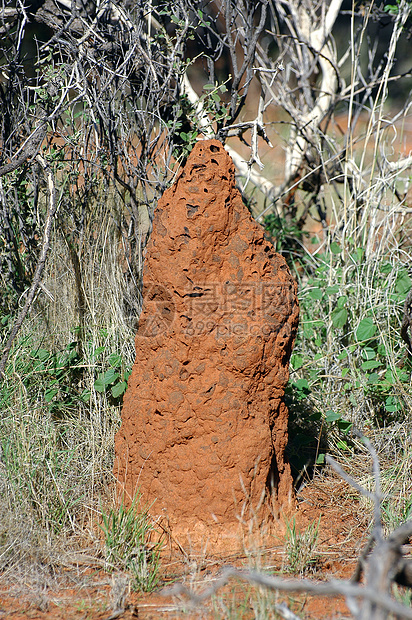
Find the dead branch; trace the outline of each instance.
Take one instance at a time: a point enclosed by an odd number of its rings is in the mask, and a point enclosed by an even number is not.
[[[56,194],[54,176],[52,171],[48,163],[43,157],[38,154],[36,160],[42,168],[47,181],[48,193],[48,208],[40,255],[37,264],[32,283],[28,292],[25,304],[19,313],[15,321],[7,342],[2,356],[0,360],[0,381],[3,377],[5,368],[12,345],[34,300],[41,282],[42,275],[46,264],[47,255],[50,247],[52,225],[60,204],[56,200]]]
[[[28,160],[35,158],[46,136],[47,128],[47,120],[42,120],[39,125],[28,138],[25,142],[20,153],[15,155],[15,157],[8,163],[0,167],[0,177],[14,171],[22,165]]]
[[[410,562],[406,563],[402,557],[401,547],[409,538],[412,534],[412,521],[408,521],[401,526],[385,540],[376,541],[376,545],[369,557],[366,570],[366,580],[368,587],[389,596],[392,582],[396,580],[397,576],[407,582],[406,585],[412,587],[412,582],[409,582],[410,571],[412,567]],[[390,610],[378,601],[374,601],[369,599],[364,600],[360,617],[363,620],[386,620]],[[404,610],[402,617],[407,617]],[[403,565],[399,564],[403,561]]]
[[[260,572],[249,570],[239,570],[229,567],[222,570],[221,575],[215,580],[213,584],[199,593],[195,593],[181,583],[163,590],[162,595],[167,596],[185,596],[195,605],[199,605],[213,596],[233,578],[237,578],[246,582],[264,587],[270,590],[285,592],[300,592],[317,596],[334,596],[341,595],[354,600],[359,599],[368,601],[388,611],[408,620],[412,618],[412,610],[403,606],[386,595],[367,586],[354,585],[349,581],[330,580],[329,582],[318,582],[305,579],[286,579],[279,577],[273,577]],[[359,619],[365,617],[359,615]]]
[[[408,294],[405,300],[404,309],[403,319],[401,327],[401,336],[407,346],[407,355],[409,359],[412,359],[412,289]]]
[[[374,505],[373,518],[374,525],[372,534],[360,558],[351,582],[358,582],[363,572],[365,572],[367,586],[376,591],[383,593],[389,597],[392,582],[400,583],[412,586],[412,581],[409,580],[412,563],[403,559],[401,547],[409,538],[412,534],[412,521],[408,521],[398,528],[385,540],[382,534],[381,503],[382,499],[379,461],[376,451],[370,441],[355,429],[354,433],[362,439],[372,457],[375,486],[374,493],[370,492],[357,483],[349,476],[342,469],[331,457],[327,456],[327,462],[350,484],[362,494],[372,500]],[[365,598],[361,609],[356,617],[368,620],[385,620],[390,610],[378,602]],[[351,608],[354,608],[353,601],[351,601]]]

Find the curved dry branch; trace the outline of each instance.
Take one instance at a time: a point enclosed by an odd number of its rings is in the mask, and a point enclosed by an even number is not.
[[[14,171],[27,161],[33,159],[37,155],[42,143],[46,137],[47,127],[47,118],[41,121],[39,125],[27,139],[25,142],[10,162],[0,167],[0,177]]]
[[[42,168],[46,179],[48,191],[48,208],[42,243],[42,247],[33,278],[32,283],[28,292],[25,304],[19,313],[15,321],[7,342],[2,356],[0,360],[0,381],[3,377],[5,368],[12,345],[35,298],[37,292],[41,284],[41,279],[46,263],[47,256],[50,246],[52,225],[60,204],[56,200],[56,194],[54,177],[53,172],[48,163],[43,157],[38,154],[35,158]]]
[[[408,620],[412,620],[412,609],[406,607],[372,587],[355,585],[349,581],[330,580],[329,582],[318,582],[305,579],[286,579],[279,577],[274,577],[252,570],[240,570],[230,567],[222,570],[221,574],[210,586],[199,593],[195,593],[183,584],[178,584],[166,589],[161,593],[165,596],[178,596],[185,595],[194,605],[198,605],[209,599],[228,583],[230,579],[235,578],[279,592],[299,592],[319,596],[334,596],[341,595],[352,600],[360,599],[368,602],[400,617]],[[359,615],[359,620],[367,617]]]
[[[286,185],[277,186],[253,168],[250,162],[246,161],[234,148],[226,144],[225,149],[231,157],[237,170],[238,175],[246,179],[245,187],[249,181],[253,184],[271,201],[275,201],[284,191]],[[186,73],[182,76],[182,89],[184,93],[195,108],[198,116],[198,120],[203,133],[206,138],[212,138],[215,134],[212,126],[212,122],[204,108],[202,101],[193,88]],[[283,215],[281,205],[276,205],[279,217]],[[232,129],[229,126],[228,130]]]
[[[334,49],[328,40],[337,17],[343,0],[333,0],[330,4],[326,16],[318,17],[313,9],[309,15],[306,4],[294,1],[287,4],[292,14],[288,20],[291,32],[295,35],[298,45],[303,47],[302,52],[312,67],[314,62],[318,65],[321,75],[321,79],[316,99],[313,106],[305,112],[295,109],[292,118],[294,123],[287,152],[285,168],[285,176],[288,182],[292,182],[298,172],[308,148],[317,141],[320,123],[333,106],[338,86],[337,60],[335,56]],[[299,79],[304,82],[308,82],[311,76],[303,74],[304,66]],[[278,7],[284,2],[277,2]],[[306,87],[309,91],[309,83]]]

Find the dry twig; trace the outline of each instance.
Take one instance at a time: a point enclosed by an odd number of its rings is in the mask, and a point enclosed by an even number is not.
[[[42,168],[47,181],[48,193],[48,208],[41,250],[34,275],[32,283],[28,292],[25,304],[19,313],[14,323],[10,334],[5,346],[3,354],[0,361],[0,380],[2,379],[10,350],[14,341],[33,302],[41,282],[41,280],[46,263],[47,256],[50,246],[52,225],[59,207],[59,202],[56,201],[56,194],[54,176],[52,171],[48,163],[43,157],[38,154],[35,158]]]

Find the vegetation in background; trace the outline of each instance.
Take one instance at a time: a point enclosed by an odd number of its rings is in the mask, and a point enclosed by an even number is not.
[[[159,582],[159,548],[151,544],[147,511],[136,502],[129,510],[114,501],[112,471],[115,433],[119,426],[122,400],[135,356],[134,335],[141,307],[141,267],[156,200],[174,178],[199,135],[224,141],[236,165],[238,181],[255,218],[263,223],[277,250],[285,256],[298,281],[301,318],[286,395],[291,418],[289,452],[297,481],[324,465],[331,451],[372,485],[364,466],[364,449],[352,431],[357,427],[374,441],[382,461],[383,519],[388,532],[411,517],[411,361],[401,332],[412,282],[411,159],[407,139],[411,123],[410,66],[401,65],[410,49],[411,3],[403,1],[345,8],[340,0],[315,2],[193,2],[93,3],[56,6],[49,0],[39,5],[0,7],[0,339],[4,353],[0,365],[0,568],[9,576],[34,565],[59,567],[66,548],[93,542],[97,561],[104,558],[106,569],[128,571],[137,589],[151,590]],[[312,559],[299,556],[300,534],[289,524],[291,570],[302,571]],[[310,547],[315,545],[319,525],[308,532]],[[103,526],[104,544],[97,542],[98,523]]]
[[[350,449],[350,431],[352,426],[370,431],[395,423],[408,423],[412,404],[410,391],[411,369],[405,346],[400,336],[405,301],[412,285],[409,273],[409,261],[402,263],[402,254],[390,253],[367,260],[362,249],[353,250],[343,259],[340,245],[334,242],[328,252],[311,257],[312,270],[302,283],[299,296],[301,305],[300,333],[291,360],[291,378],[287,392],[292,423],[303,406],[310,421],[329,426],[337,448],[344,450]],[[318,463],[323,462],[322,450],[316,455]]]

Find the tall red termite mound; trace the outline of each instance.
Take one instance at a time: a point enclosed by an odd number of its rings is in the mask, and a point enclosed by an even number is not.
[[[143,308],[136,337],[136,359],[124,400],[122,424],[115,441],[115,473],[122,491],[129,499],[139,489],[154,515],[165,515],[174,533],[205,531],[211,526],[228,532],[228,526],[257,513],[266,515],[290,502],[292,491],[291,473],[284,456],[288,416],[283,397],[289,374],[288,364],[297,328],[299,312],[295,284],[284,260],[264,237],[263,229],[252,219],[236,187],[233,163],[220,142],[210,140],[197,143],[173,186],[165,192],[158,204],[144,266]]]

